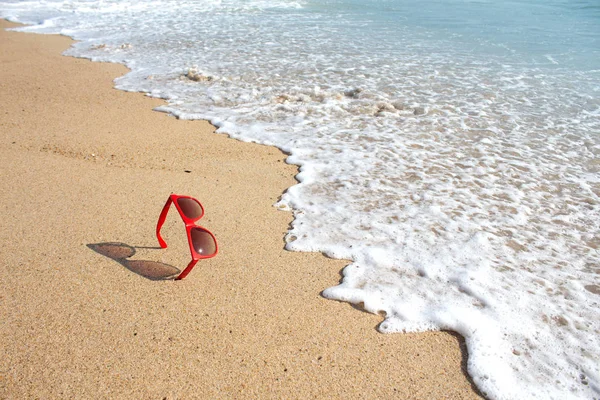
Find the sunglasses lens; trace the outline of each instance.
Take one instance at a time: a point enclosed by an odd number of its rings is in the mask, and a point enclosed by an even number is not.
[[[196,200],[188,198],[178,198],[177,202],[180,208],[185,216],[190,219],[199,219],[203,214],[203,210],[200,204]]]
[[[192,228],[191,233],[192,243],[194,248],[197,253],[203,256],[210,256],[215,254],[217,249],[215,240],[209,232],[203,229],[199,228]]]

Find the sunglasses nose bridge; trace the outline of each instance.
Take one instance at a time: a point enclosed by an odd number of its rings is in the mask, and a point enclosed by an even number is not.
[[[197,226],[195,223],[203,217],[194,218],[190,218],[187,216],[182,214],[181,216],[183,221],[186,226]]]

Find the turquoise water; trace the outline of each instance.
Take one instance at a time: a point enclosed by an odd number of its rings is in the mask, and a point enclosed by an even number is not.
[[[439,52],[462,51],[479,56],[495,56],[515,62],[544,65],[551,64],[581,70],[598,69],[600,56],[599,34],[600,30],[600,5],[593,1],[466,1],[462,0],[422,1],[418,2],[397,0],[381,1],[330,1],[308,2],[300,12],[303,16],[308,15],[317,16],[320,23],[325,17],[328,24],[351,23],[347,30],[339,31],[371,46],[377,41],[399,41],[404,44],[406,39],[425,39],[441,42],[448,45],[431,49]],[[556,61],[550,61],[547,57],[553,57]]]
[[[463,0],[415,1],[390,0],[386,1],[340,1],[311,2],[306,8],[308,12],[339,14],[361,26],[368,25],[369,36],[377,36],[384,40],[403,40],[408,29],[410,36],[420,34],[429,39],[447,43],[448,47],[434,49],[441,52],[464,51],[475,55],[496,57],[519,63],[538,65],[558,65],[563,68],[582,70],[598,69],[600,65],[600,4],[593,0],[576,1],[570,0],[548,1],[535,0],[525,1],[467,1]],[[356,33],[361,35],[365,30],[357,29]]]
[[[69,35],[80,41],[66,54],[127,64],[132,72],[116,80],[116,87],[168,100],[159,110],[186,119],[207,119],[234,138],[274,145],[290,153],[288,162],[299,165],[298,184],[290,188],[274,207],[293,212],[295,218],[285,240],[290,251],[321,251],[329,256],[352,260],[339,285],[325,290],[325,297],[361,305],[368,311],[386,316],[378,328],[382,333],[448,329],[464,335],[468,349],[468,370],[477,386],[490,398],[600,398],[600,92],[600,5],[593,1],[374,1],[243,0],[203,1],[71,1],[0,1],[0,16],[29,24],[28,31]]]

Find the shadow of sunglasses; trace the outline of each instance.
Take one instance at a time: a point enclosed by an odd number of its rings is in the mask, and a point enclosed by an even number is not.
[[[127,244],[118,242],[106,242],[102,243],[88,244],[87,247],[99,254],[114,260],[132,272],[151,280],[171,280],[178,276],[181,272],[178,268],[159,262],[147,260],[130,260],[128,259],[136,254],[136,248]],[[155,249],[159,249],[157,246]]]

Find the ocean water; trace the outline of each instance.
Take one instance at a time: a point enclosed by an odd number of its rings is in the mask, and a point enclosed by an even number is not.
[[[443,329],[456,331],[465,337],[468,349],[468,372],[479,389],[490,399],[600,399],[600,5],[597,0],[243,0],[167,1],[49,0],[45,1],[0,1],[0,17],[33,25],[24,31],[67,34],[80,41],[66,54],[126,64],[132,72],[116,80],[116,87],[169,100],[160,110],[184,119],[207,119],[234,138],[277,146],[289,154],[288,162],[299,165],[298,184],[290,188],[275,207],[292,211],[295,219],[286,238],[288,250],[324,252],[327,256],[351,260],[339,285],[324,291],[326,297],[356,304],[383,317],[380,332],[408,332]]]

